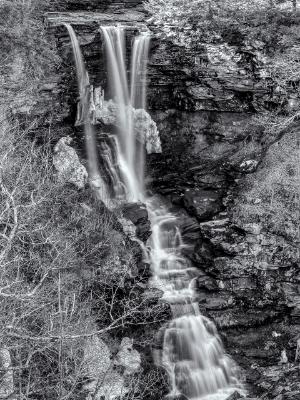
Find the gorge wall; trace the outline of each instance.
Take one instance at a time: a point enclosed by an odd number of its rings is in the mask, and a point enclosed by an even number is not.
[[[268,60],[263,43],[221,43],[189,49],[160,38],[155,27],[149,24],[148,28],[154,33],[150,51],[148,105],[152,118],[156,121],[161,136],[163,153],[148,157],[148,186],[168,198],[174,209],[181,210],[183,239],[192,246],[186,254],[199,269],[198,287],[200,311],[215,321],[224,340],[228,352],[244,370],[246,381],[255,395],[265,394],[267,399],[297,399],[300,392],[299,371],[295,361],[296,347],[300,337],[299,240],[299,192],[297,161],[299,157],[299,128],[293,127],[289,132],[267,133],[261,125],[253,123],[253,116],[273,108],[284,101],[289,108],[289,94],[282,96],[268,74]],[[133,34],[139,24],[147,24],[147,17],[140,1],[107,2],[71,1],[55,3],[55,13],[45,15],[45,21],[50,36],[55,37],[58,51],[62,60],[59,70],[47,76],[40,88],[40,95],[25,111],[16,106],[15,112],[20,115],[27,113],[43,117],[45,128],[50,123],[58,127],[64,135],[69,134],[77,138],[77,143],[80,148],[81,129],[73,127],[76,111],[77,86],[71,48],[66,29],[60,25],[62,21],[71,22],[78,36],[93,85],[106,87],[105,60],[99,24],[117,21],[129,25],[128,34]],[[284,352],[287,356],[288,362],[281,356]]]

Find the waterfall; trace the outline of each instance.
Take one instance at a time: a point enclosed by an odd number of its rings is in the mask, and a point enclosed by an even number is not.
[[[168,324],[164,334],[163,349],[158,361],[168,372],[171,385],[171,395],[183,394],[190,399],[224,400],[236,390],[244,392],[235,375],[236,366],[232,359],[226,355],[220,338],[213,322],[201,314],[198,307],[194,285],[198,274],[196,269],[187,258],[182,255],[182,251],[187,247],[182,238],[178,218],[174,213],[170,213],[161,200],[155,196],[147,200],[149,215],[152,225],[152,236],[149,241],[151,250],[150,258],[153,274],[150,284],[164,292],[162,299],[170,304],[174,319]]]
[[[150,34],[143,34],[135,38],[132,52],[131,71],[131,89],[130,94],[131,104],[134,109],[146,110],[146,89],[147,63],[149,50],[150,38]],[[136,145],[137,149],[136,154],[136,172],[141,192],[144,192],[144,157],[145,149],[143,143],[136,141]]]
[[[148,53],[149,53],[150,36],[146,33],[135,38],[132,52],[131,83],[131,103],[134,108],[139,109],[146,109],[146,88],[147,66]]]
[[[147,59],[150,37],[146,34],[142,34],[135,38],[133,48],[131,64],[131,81],[130,92],[128,85],[126,66],[125,47],[125,28],[121,26],[103,26],[101,29],[103,35],[107,57],[109,81],[111,94],[118,107],[119,112],[118,119],[118,137],[116,138],[119,149],[119,162],[125,184],[127,188],[127,199],[134,201],[143,200],[143,183],[144,147],[136,138],[134,127],[134,116],[133,109],[139,109],[144,108],[146,95],[145,84]]]
[[[99,170],[99,166],[95,134],[94,129],[91,123],[89,116],[90,95],[89,78],[84,62],[80,46],[74,30],[70,24],[65,23],[64,25],[67,29],[70,37],[75,61],[77,78],[78,90],[80,99],[80,103],[83,122],[84,127],[86,151],[88,159],[88,169],[90,182],[92,186],[97,188],[97,192],[104,203],[108,205],[109,199],[108,191]]]
[[[146,84],[147,62],[150,38],[146,33],[135,37],[132,49],[131,72],[127,73],[125,52],[126,33],[125,28],[120,26],[101,26],[101,30],[105,45],[108,66],[109,84],[109,92],[116,104],[118,112],[117,121],[118,133],[108,136],[108,141],[103,144],[101,148],[106,174],[110,181],[116,197],[126,197],[127,201],[145,201],[152,227],[152,235],[148,243],[150,250],[149,258],[153,274],[150,285],[160,289],[163,293],[162,301],[169,302],[174,317],[165,329],[163,347],[158,359],[159,364],[163,366],[169,374],[171,390],[170,395],[184,394],[188,399],[223,400],[236,390],[243,391],[236,377],[236,366],[232,359],[226,354],[214,323],[200,313],[197,302],[195,285],[197,280],[198,271],[182,253],[186,247],[179,228],[180,217],[170,211],[157,196],[147,197],[144,190],[144,159],[145,145],[137,137],[133,110],[143,110],[146,105]],[[88,76],[85,70],[78,42],[72,28],[66,24],[72,40],[78,78],[78,86],[82,97],[88,82]],[[95,141],[88,141],[92,165],[96,164],[96,150]],[[88,121],[89,113],[85,113],[86,136],[90,138],[91,125]],[[130,75],[130,84],[127,80]]]

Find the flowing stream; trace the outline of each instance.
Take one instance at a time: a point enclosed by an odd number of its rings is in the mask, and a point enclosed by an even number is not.
[[[180,233],[178,216],[171,212],[158,196],[147,197],[144,188],[144,146],[136,137],[132,109],[144,109],[146,105],[146,81],[147,65],[150,37],[148,33],[141,33],[134,38],[132,49],[131,72],[127,73],[125,52],[126,40],[126,28],[121,26],[100,26],[105,45],[109,76],[109,85],[112,98],[118,107],[118,133],[111,135],[103,148],[103,155],[98,155],[105,160],[103,173],[109,177],[114,187],[114,196],[123,201],[141,201],[146,204],[152,228],[152,234],[148,244],[150,249],[149,256],[153,273],[150,285],[161,290],[163,294],[162,300],[169,303],[174,317],[165,330],[162,350],[158,361],[168,372],[170,380],[170,395],[184,394],[189,399],[223,400],[236,390],[243,391],[236,376],[236,366],[232,359],[226,354],[214,323],[200,313],[196,299],[196,288],[197,270],[181,252],[186,246]],[[93,128],[89,120],[89,113],[86,108],[84,122],[90,173],[93,179],[104,185],[104,179],[99,171],[97,150]],[[84,98],[89,82],[80,48],[75,32],[70,25],[66,25],[71,39],[76,65],[80,96]],[[103,192],[108,196],[109,190],[104,188]]]

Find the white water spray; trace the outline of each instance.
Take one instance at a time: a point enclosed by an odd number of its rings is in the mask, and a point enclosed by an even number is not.
[[[85,67],[82,54],[78,40],[74,30],[70,24],[65,23],[64,25],[67,29],[70,37],[75,61],[77,78],[78,89],[80,100],[80,105],[82,108],[81,114],[82,114],[85,136],[86,151],[88,159],[88,170],[90,182],[92,186],[97,188],[97,192],[104,203],[108,205],[109,197],[105,182],[103,180],[99,170],[99,166],[96,142],[95,133],[89,117],[90,92],[89,81],[89,77]]]
[[[144,108],[146,95],[145,89],[146,69],[150,36],[146,34],[138,36],[134,41],[131,65],[131,79],[130,92],[128,86],[125,52],[125,28],[121,26],[106,26],[101,28],[105,44],[108,63],[109,78],[110,88],[114,99],[118,107],[118,125],[119,131],[117,139],[119,150],[119,160],[124,181],[128,190],[127,199],[134,201],[143,200],[143,184],[144,146],[137,140],[134,127],[134,118],[133,108]]]
[[[153,197],[147,201],[149,216],[152,223],[152,236],[149,241],[151,250],[150,258],[153,274],[150,284],[163,291],[163,300],[170,304],[174,319],[169,324],[165,331],[164,336],[163,350],[159,358],[160,364],[164,366],[170,375],[171,390],[170,395],[183,394],[190,399],[223,400],[236,390],[243,391],[235,375],[236,366],[232,359],[226,355],[220,338],[213,322],[201,314],[198,307],[194,285],[198,272],[187,258],[182,255],[182,251],[187,247],[184,243],[178,226],[180,222],[175,214],[169,212],[160,199]]]

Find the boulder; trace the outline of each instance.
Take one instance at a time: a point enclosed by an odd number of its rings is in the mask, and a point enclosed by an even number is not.
[[[111,352],[109,348],[104,341],[97,336],[93,336],[86,341],[84,352],[84,360],[83,364],[86,376],[89,378],[89,382],[84,385],[84,390],[88,393],[87,400],[91,399],[100,400],[110,400],[118,398],[128,392],[128,390],[125,386],[124,377],[119,373],[112,369]],[[98,385],[100,381],[102,385]]]
[[[184,245],[182,249],[182,254],[190,259],[193,259],[195,248],[199,240],[200,236],[200,228],[199,224],[196,219],[189,216],[184,215],[178,219],[180,223],[179,227]]]
[[[121,209],[123,217],[124,218],[132,222],[136,228],[136,234],[137,238],[145,242],[151,234],[151,226],[150,222],[148,218],[148,214],[146,206],[142,203],[126,203]]]
[[[84,389],[89,393],[87,399],[91,398],[99,400],[103,399],[108,400],[119,398],[124,396],[128,391],[124,378],[140,371],[141,367],[141,357],[138,351],[133,348],[133,340],[127,337],[123,338],[120,345],[119,350],[112,362],[112,352],[104,341],[97,336],[93,336],[86,341],[84,352],[84,361],[83,363],[86,376],[89,378],[90,382],[84,385]],[[112,367],[115,366],[121,366],[123,370],[122,374]],[[102,385],[98,385],[100,381]]]
[[[195,216],[200,221],[204,221],[210,218],[220,212],[222,208],[221,200],[221,196],[218,192],[210,190],[194,189],[187,189],[184,194],[183,199],[184,206],[187,211],[191,214]]]
[[[115,365],[119,365],[124,367],[124,375],[131,375],[140,371],[141,367],[141,357],[138,351],[133,348],[133,340],[127,337],[124,337],[120,345],[120,348],[116,356]]]
[[[94,336],[88,339],[87,339],[85,344],[84,351],[84,368],[89,377],[102,378],[106,374],[110,367],[111,361],[111,352],[109,348],[104,341],[97,336]]]
[[[226,400],[237,400],[245,397],[243,396],[237,391],[236,391],[230,395]]]
[[[141,142],[145,143],[146,147],[147,154],[157,153],[161,153],[162,151],[160,137],[158,129],[155,122],[152,119],[150,115],[145,110],[141,109],[135,109],[134,112],[134,125],[137,136],[140,137]]]
[[[215,279],[204,274],[203,275],[199,275],[197,279],[197,286],[200,291],[203,290],[211,292],[215,292],[219,290],[218,284],[217,283]]]
[[[70,183],[74,185],[79,189],[83,189],[87,182],[88,178],[88,174],[86,169],[81,163],[75,149],[70,146],[72,139],[69,137],[62,137],[54,147],[53,163],[57,172],[58,180],[61,182],[66,182]]]

